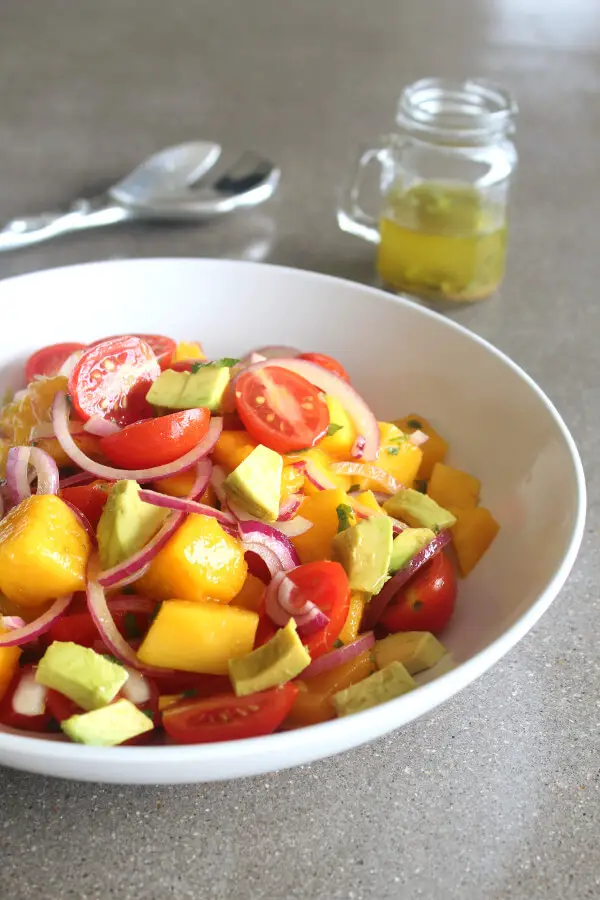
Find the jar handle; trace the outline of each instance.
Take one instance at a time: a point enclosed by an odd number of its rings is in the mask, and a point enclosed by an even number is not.
[[[365,212],[360,203],[360,197],[367,168],[375,161],[383,168],[389,161],[389,139],[381,138],[382,144],[378,147],[362,148],[353,168],[353,176],[342,191],[337,211],[338,224],[341,230],[355,235],[375,244],[380,243],[380,237],[377,218]]]

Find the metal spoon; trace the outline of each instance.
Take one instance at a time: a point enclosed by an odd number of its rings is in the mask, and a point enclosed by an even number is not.
[[[221,146],[211,142],[191,142],[162,150],[149,158],[122,180],[97,197],[79,199],[63,209],[10,220],[0,227],[0,252],[31,245],[66,233],[131,221],[169,220],[173,221],[206,219],[245,207],[255,206],[272,197],[279,183],[280,170],[265,158],[247,151],[207,182],[203,180],[208,171],[214,170],[222,152]]]

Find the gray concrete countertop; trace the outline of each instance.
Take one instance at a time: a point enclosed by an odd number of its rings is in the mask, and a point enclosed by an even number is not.
[[[579,443],[587,470],[590,508],[583,550],[568,584],[534,631],[486,676],[428,717],[376,743],[322,763],[243,782],[158,789],[106,787],[56,781],[0,769],[0,895],[14,900],[211,898],[309,898],[313,900],[419,897],[429,900],[556,900],[600,897],[597,838],[600,829],[598,600],[600,468],[596,460],[600,428],[598,337],[600,331],[598,221],[600,10],[593,0],[224,0],[107,0],[97,3],[3,0],[0,16],[0,217],[36,211],[102,186],[157,148],[197,136],[261,150],[281,163],[285,175],[278,198],[259,212],[204,228],[142,228],[91,233],[0,258],[0,277],[91,259],[161,255],[247,256],[371,281],[371,248],[337,231],[333,213],[336,190],[357,144],[391,126],[397,93],[405,83],[429,74],[481,74],[504,82],[518,94],[521,163],[514,210],[509,272],[501,297],[455,314],[460,321],[491,340],[526,368],[556,402]]]

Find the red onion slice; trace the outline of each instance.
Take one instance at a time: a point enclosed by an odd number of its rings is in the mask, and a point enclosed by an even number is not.
[[[263,544],[245,540],[243,542],[245,554],[254,554],[261,559],[266,566],[272,578],[278,573],[286,571],[280,558],[275,552]],[[251,572],[253,571],[251,561],[248,561]]]
[[[84,431],[96,436],[103,437],[109,436],[117,433],[122,430],[120,426],[113,422],[98,415],[93,415],[83,426]]]
[[[90,559],[88,566],[88,575],[86,595],[89,612],[98,630],[103,642],[111,653],[118,659],[140,672],[151,677],[173,674],[174,670],[145,666],[138,658],[136,653],[118,631],[110,611],[103,588],[97,579],[99,568],[98,556],[94,554]]]
[[[403,487],[400,482],[389,473],[381,467],[366,463],[346,462],[338,462],[331,465],[332,471],[336,474],[364,477],[376,482],[381,489],[387,491],[390,495],[395,493]]]
[[[338,488],[338,485],[333,480],[328,478],[316,464],[312,460],[308,459],[305,462],[305,474],[310,483],[319,490],[334,490]]]
[[[312,608],[307,615],[302,617],[296,616],[297,631],[301,638],[305,638],[323,629],[330,621],[329,617],[314,604]]]
[[[196,478],[189,492],[188,499],[193,500],[204,494],[209,484],[213,465],[211,459],[205,458],[199,461],[196,467]]]
[[[375,638],[372,631],[362,635],[351,643],[336,649],[319,657],[310,664],[302,673],[302,679],[314,677],[348,662],[364,652],[371,649],[375,643]]]
[[[367,607],[363,627],[371,629],[376,625],[388,604],[414,573],[430,560],[450,542],[451,538],[449,530],[444,530],[412,558],[408,564],[397,572],[383,587],[377,595],[373,597]]]
[[[312,522],[304,517],[297,515],[292,519],[284,522],[278,521],[275,525],[276,530],[287,537],[295,537],[305,533],[313,527],[313,522]]]
[[[288,538],[275,528],[265,523],[254,521],[249,522],[239,521],[238,527],[243,543],[249,543],[258,544],[266,547],[278,557],[284,569],[289,570],[301,564],[296,550]]]
[[[171,463],[160,466],[136,470],[119,469],[96,462],[87,456],[77,447],[70,434],[68,427],[69,411],[65,392],[59,392],[55,398],[53,406],[53,422],[57,438],[63,450],[76,465],[100,478],[114,481],[128,479],[144,482],[150,481],[178,474],[191,468],[210,453],[217,441],[222,429],[222,419],[212,417],[207,434],[197,446],[183,456]]]
[[[150,567],[150,563],[148,563],[140,569],[124,577],[115,583],[111,584],[110,589],[120,589],[129,586],[144,576]]]
[[[96,476],[90,473],[82,472],[64,478],[60,480],[59,489],[88,484],[97,479]]]
[[[184,513],[178,512],[172,512],[155,535],[143,548],[124,561],[113,567],[97,573],[97,581],[101,587],[106,588],[122,585],[132,576],[141,577],[141,570],[154,559],[157,554],[165,545],[180,525],[184,517]]]
[[[258,371],[267,366],[275,366],[287,369],[300,375],[327,394],[338,400],[353,421],[357,434],[364,439],[362,458],[368,461],[376,459],[380,444],[380,436],[379,427],[376,419],[366,403],[354,389],[343,379],[331,372],[309,361],[288,356],[284,358],[270,358],[266,361],[257,363],[248,367],[245,372]],[[232,382],[233,387],[238,376]]]
[[[49,630],[54,623],[65,613],[71,601],[73,595],[69,594],[54,601],[50,608],[34,621],[19,628],[15,628],[4,634],[0,634],[0,647],[19,646],[34,640]]]
[[[140,500],[152,505],[179,511],[185,513],[190,513],[208,516],[216,519],[223,526],[230,529],[236,525],[236,519],[225,512],[217,510],[205,504],[185,498],[181,498],[163,494],[150,490],[142,489],[138,495]]]
[[[305,496],[301,493],[290,494],[280,506],[278,518],[278,523],[289,521],[296,515]]]
[[[28,468],[30,464],[34,467],[37,477],[37,494],[56,494],[59,486],[59,472],[55,461],[49,454],[39,448],[26,446],[12,447],[8,452],[6,469],[7,475],[7,483],[12,501],[16,505],[31,495]]]
[[[306,601],[299,609],[293,602],[292,595],[296,587],[284,570],[274,576],[267,588],[265,596],[265,612],[277,626],[284,627],[293,616],[296,622],[298,633],[301,637],[307,637],[326,626],[329,622],[329,617],[310,601]]]
[[[18,616],[0,616],[0,624],[2,628],[9,630],[26,627],[27,622],[26,624],[25,620]]]

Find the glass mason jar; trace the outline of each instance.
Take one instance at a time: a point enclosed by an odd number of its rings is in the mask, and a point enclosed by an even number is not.
[[[378,245],[377,270],[383,283],[397,292],[406,292],[431,301],[473,301],[485,298],[497,289],[503,278],[506,257],[508,193],[518,154],[511,140],[517,108],[512,96],[499,86],[483,80],[455,81],[430,77],[406,87],[400,96],[396,119],[397,131],[361,153],[353,182],[348,186],[337,214],[339,227]],[[380,165],[377,217],[371,216],[361,206],[366,169],[375,161]]]

